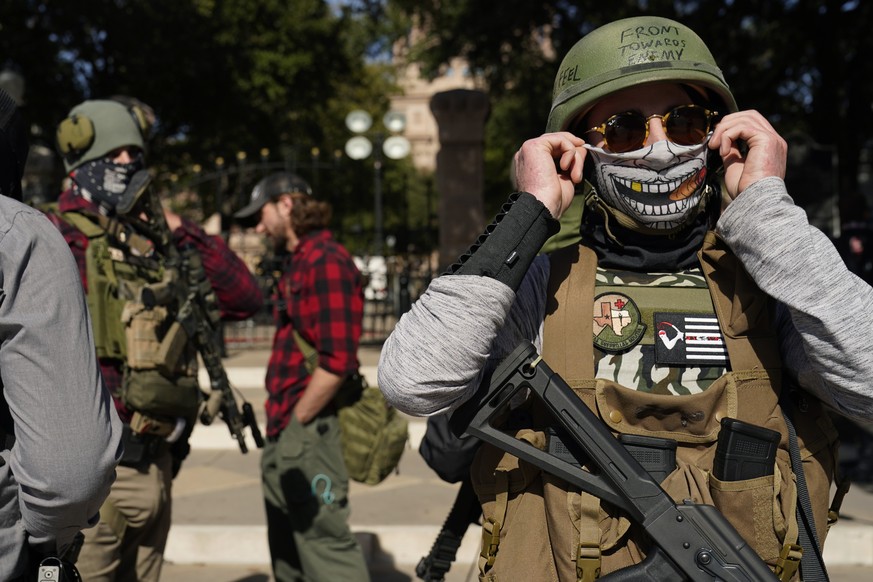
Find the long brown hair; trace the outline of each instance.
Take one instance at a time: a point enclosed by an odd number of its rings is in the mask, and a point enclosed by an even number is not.
[[[289,194],[293,202],[291,214],[292,224],[294,231],[298,237],[302,237],[312,231],[322,229],[327,227],[332,217],[332,206],[328,202],[316,199],[311,195],[299,192]]]

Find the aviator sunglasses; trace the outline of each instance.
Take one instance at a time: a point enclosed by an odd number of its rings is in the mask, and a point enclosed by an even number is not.
[[[649,121],[653,118],[660,118],[669,141],[681,145],[693,145],[701,143],[709,132],[714,118],[718,117],[718,112],[709,110],[701,106],[690,104],[678,106],[663,115],[655,114],[647,117],[638,112],[628,111],[613,115],[600,125],[586,130],[583,135],[595,132],[603,136],[604,148],[616,153],[626,153],[644,147],[649,133]]]

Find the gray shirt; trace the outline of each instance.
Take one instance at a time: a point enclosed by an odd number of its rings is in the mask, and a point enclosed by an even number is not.
[[[873,353],[868,336],[873,327],[873,289],[849,271],[827,236],[809,224],[805,212],[793,203],[782,180],[768,177],[748,187],[724,211],[715,227],[761,289],[778,301],[777,321],[785,370],[789,377],[840,413],[870,427],[873,422]],[[495,365],[525,339],[541,349],[549,260],[542,256],[536,258],[517,293],[496,279],[477,276],[444,276],[437,278],[399,322],[383,346],[378,369],[379,385],[389,402],[409,415],[426,416],[454,410],[473,394],[486,367]]]
[[[11,450],[2,450],[3,464],[0,468],[0,580],[9,580],[25,573],[29,548],[38,552],[64,551],[78,531],[92,525],[115,477],[115,467],[121,455],[121,425],[109,394],[104,388],[97,361],[89,318],[78,270],[70,250],[58,231],[41,212],[0,195],[0,377],[3,389],[0,409],[8,409],[16,438]]]

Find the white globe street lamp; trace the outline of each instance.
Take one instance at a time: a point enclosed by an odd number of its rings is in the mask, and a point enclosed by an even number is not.
[[[363,136],[355,136],[348,140],[345,146],[345,152],[351,159],[358,160],[364,159],[370,155],[373,149],[373,146],[369,139]]]
[[[360,110],[353,110],[346,116],[345,123],[349,130],[355,133],[363,133],[370,129],[372,122],[372,117],[366,111]]]
[[[409,154],[411,147],[409,141],[401,135],[392,135],[383,140],[383,133],[378,131],[372,134],[376,146],[364,135],[372,126],[372,116],[364,110],[352,110],[345,118],[346,127],[354,133],[358,134],[347,141],[344,148],[347,155],[353,160],[362,160],[374,153],[374,256],[382,256],[384,238],[383,231],[382,191],[381,178],[382,155],[395,160],[402,159]],[[405,127],[406,121],[403,113],[396,111],[389,111],[384,115],[382,122],[384,127],[393,134],[402,132]]]

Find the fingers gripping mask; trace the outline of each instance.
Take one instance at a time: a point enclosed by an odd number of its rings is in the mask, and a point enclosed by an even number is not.
[[[693,219],[704,196],[707,170],[706,164],[708,152],[708,139],[702,143],[690,146],[681,146],[663,139],[648,147],[625,153],[614,153],[586,145],[594,164],[594,173],[598,195],[608,205],[627,216],[644,228],[655,230],[672,231]]]

